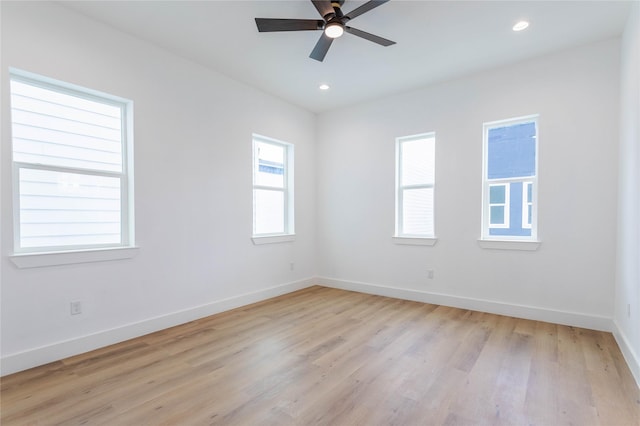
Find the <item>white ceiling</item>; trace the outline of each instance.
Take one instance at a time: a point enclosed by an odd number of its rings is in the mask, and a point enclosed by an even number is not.
[[[320,112],[380,97],[583,44],[620,35],[630,11],[631,1],[417,1],[393,0],[350,21],[350,26],[396,41],[396,45],[383,47],[349,34],[335,40],[322,64],[308,57],[321,33],[317,31],[258,33],[254,17],[319,19],[319,14],[309,0],[267,1],[61,1],[66,7],[138,37],[314,112]],[[530,28],[518,34],[510,30],[514,23],[522,19],[530,21]],[[346,0],[342,12],[349,12],[365,2]],[[332,88],[325,93],[318,90],[319,83],[328,83]]]

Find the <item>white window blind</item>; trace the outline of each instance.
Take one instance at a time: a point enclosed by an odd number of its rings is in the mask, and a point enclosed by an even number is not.
[[[130,227],[132,219],[129,210],[129,168],[127,164],[127,102],[106,95],[102,96],[48,81],[41,81],[19,75],[12,75],[10,84],[15,203],[17,203],[16,252],[50,251],[132,245]]]
[[[396,235],[412,237],[434,237],[434,202],[435,180],[435,134],[426,134],[396,139],[396,167],[397,171],[396,202]]]

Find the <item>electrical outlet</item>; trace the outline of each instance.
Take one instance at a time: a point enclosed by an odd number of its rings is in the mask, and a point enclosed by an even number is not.
[[[80,301],[70,302],[70,311],[71,315],[77,315],[82,313],[82,306]]]
[[[434,271],[433,269],[430,269],[427,271],[428,279],[434,279]]]

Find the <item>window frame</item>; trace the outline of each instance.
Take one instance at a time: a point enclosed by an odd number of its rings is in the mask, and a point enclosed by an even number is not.
[[[16,69],[9,68],[9,82],[14,81],[70,96],[116,107],[121,110],[121,140],[122,170],[118,172],[94,169],[14,161],[13,118],[10,119],[11,137],[12,186],[13,222],[13,253],[12,260],[20,267],[33,267],[130,258],[135,255],[135,248],[133,165],[133,102],[130,100],[36,74]],[[40,170],[77,175],[117,178],[120,182],[120,242],[103,244],[80,244],[70,245],[25,247],[21,247],[20,182],[20,170]],[[91,255],[74,256],[74,253],[92,252]],[[108,253],[102,257],[99,253]],[[24,260],[29,256],[31,260]]]
[[[489,194],[488,205],[489,223],[488,225],[490,229],[508,229],[510,226],[510,183],[506,182],[502,182],[498,183],[490,183],[488,188]],[[499,186],[504,187],[505,193],[505,199],[504,203],[492,203],[490,195],[491,195],[491,188]],[[491,223],[491,207],[501,207],[504,209],[503,216],[503,223]]]
[[[255,244],[263,244],[293,241],[295,236],[294,186],[294,145],[290,143],[254,133],[252,136],[252,196],[253,200],[252,207],[252,239]],[[256,213],[257,213],[255,200],[256,194],[256,190],[262,190],[283,192],[283,215],[283,232],[267,233],[256,233]],[[256,184],[256,172],[258,164],[258,160],[257,143],[263,143],[283,148],[284,152],[283,177],[283,188],[273,186]]]
[[[522,229],[531,229],[533,220],[533,181],[528,181],[523,183],[522,198]],[[531,191],[532,197],[531,201],[528,200],[528,188],[531,187]],[[531,213],[531,222],[529,222],[529,206],[531,206]]]
[[[436,193],[436,167],[435,163],[436,147],[436,132],[428,132],[424,133],[411,135],[396,138],[395,149],[396,154],[395,169],[396,174],[395,185],[395,232],[393,239],[396,244],[423,245],[434,245],[437,240],[436,235],[435,195]],[[402,172],[403,168],[402,159],[402,144],[413,141],[433,139],[433,181],[429,183],[403,185],[402,180]],[[404,191],[418,189],[433,189],[433,195],[432,213],[433,219],[433,232],[429,234],[404,233],[403,212]]]
[[[483,152],[482,175],[482,199],[481,234],[480,241],[509,242],[539,242],[538,237],[537,209],[538,203],[538,196],[537,192],[539,175],[539,114],[534,114],[525,116],[483,123]],[[491,129],[521,124],[534,123],[535,131],[535,154],[534,163],[535,171],[534,176],[501,178],[488,179],[488,136]],[[530,226],[525,227],[523,221],[522,228],[531,230],[531,236],[494,235],[490,235],[490,230],[499,228],[490,224],[490,206],[489,189],[490,185],[505,184],[510,188],[511,183],[523,182],[523,197],[526,201],[526,192],[524,189],[527,184],[532,184],[532,218]],[[538,249],[536,244],[534,249]],[[523,219],[525,214],[523,210]],[[487,248],[496,248],[487,246]]]

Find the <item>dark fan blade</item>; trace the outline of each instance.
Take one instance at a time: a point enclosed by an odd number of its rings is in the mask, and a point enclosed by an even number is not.
[[[323,33],[314,48],[309,57],[318,61],[322,62],[328,51],[334,39],[327,36]]]
[[[349,12],[344,16],[350,20],[353,19],[360,15],[373,9],[389,1],[390,0],[372,0]]]
[[[335,17],[335,12],[331,4],[331,1],[327,0],[311,0],[314,5],[322,17],[328,20],[333,16],[328,17],[326,16],[331,14]]]
[[[293,19],[282,19],[260,18],[255,18],[259,33],[260,32],[293,31],[314,30],[323,29],[325,22],[321,20]]]
[[[381,45],[384,46],[389,46],[395,44],[395,42],[375,35],[347,26],[345,26],[345,30],[349,33],[360,37]]]

